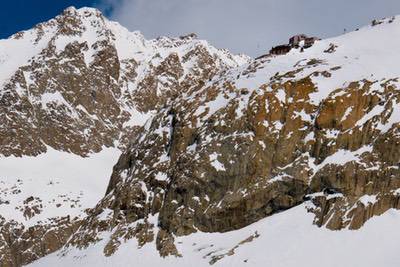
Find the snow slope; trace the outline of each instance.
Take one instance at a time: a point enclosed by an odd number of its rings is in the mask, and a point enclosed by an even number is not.
[[[0,215],[4,217],[7,221],[12,220],[16,221],[28,227],[55,217],[70,215],[72,219],[76,216],[84,216],[83,211],[88,208],[92,208],[104,195],[112,170],[112,168],[121,153],[119,149],[113,148],[105,148],[100,152],[84,158],[70,153],[57,151],[49,147],[47,152],[34,157],[16,157],[12,156],[8,157],[0,157],[0,204]],[[42,205],[41,212],[31,218],[24,216],[24,202],[30,197],[39,198],[39,200],[34,200],[27,203]],[[7,200],[8,204],[4,204]]]
[[[397,79],[400,75],[400,70],[398,66],[400,59],[399,49],[400,43],[400,15],[392,18],[382,20],[380,25],[372,26],[367,26],[340,36],[318,41],[310,48],[306,49],[302,52],[298,49],[292,49],[288,54],[279,56],[265,57],[231,70],[228,74],[213,79],[208,85],[217,84],[221,86],[227,81],[234,81],[234,85],[238,88],[244,88],[255,90],[268,83],[279,75],[283,75],[289,72],[293,72],[293,76],[280,78],[280,82],[284,83],[285,81],[304,78],[316,71],[330,73],[329,77],[323,75],[311,76],[312,81],[317,87],[318,91],[310,95],[310,102],[316,106],[331,93],[337,89],[347,87],[351,82],[367,80],[374,83],[371,89],[382,90],[380,84],[389,81],[398,86]],[[216,99],[225,95],[229,96],[217,102],[216,100],[200,107],[202,111],[209,107],[211,111],[207,117],[229,103],[229,100],[237,95],[224,92],[220,92]],[[282,103],[290,100],[283,96],[278,97]],[[326,52],[332,45],[336,46],[333,52]]]
[[[115,254],[105,259],[103,253],[104,244],[100,243],[84,251],[72,250],[64,257],[54,253],[28,266],[37,267],[58,266],[62,267],[79,266],[147,266],[208,266],[212,256],[226,253],[241,242],[251,236],[257,236],[252,241],[241,244],[234,251],[234,255],[225,257],[215,263],[215,266],[240,266],[313,267],[321,266],[332,267],[352,267],[356,266],[371,267],[375,266],[396,267],[400,264],[400,255],[397,251],[397,244],[400,237],[400,231],[398,227],[400,220],[400,212],[396,210],[390,210],[381,216],[370,219],[362,229],[355,231],[348,230],[336,231],[319,228],[312,224],[314,215],[306,212],[306,203],[289,210],[264,219],[240,230],[224,233],[198,233],[176,239],[177,248],[183,254],[182,258],[169,257],[164,259],[159,256],[154,243],[148,244],[138,250],[135,238],[123,244]]]

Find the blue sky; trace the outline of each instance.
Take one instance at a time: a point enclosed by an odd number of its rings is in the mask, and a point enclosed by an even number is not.
[[[324,38],[340,35],[344,30],[351,31],[368,24],[375,18],[389,17],[395,15],[400,15],[400,0],[251,0],[71,0],[2,0],[0,12],[0,38],[5,38],[18,31],[30,28],[36,24],[54,17],[67,7],[72,5],[78,8],[84,6],[98,7],[106,16],[131,30],[139,30],[148,38],[155,38],[161,35],[170,36],[178,36],[189,33],[196,32],[200,38],[205,39],[218,48],[226,48],[236,53],[245,53],[252,56],[256,56],[266,52],[272,46],[286,42],[291,35],[303,33]]]
[[[50,19],[62,12],[65,8],[73,5],[77,7],[88,6],[95,6],[98,1],[92,0],[79,0],[73,1],[69,0],[5,0],[1,2],[0,15],[0,39],[5,38],[21,30],[29,29],[36,24]]]

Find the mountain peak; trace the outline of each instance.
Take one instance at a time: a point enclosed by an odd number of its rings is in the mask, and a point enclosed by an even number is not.
[[[77,9],[76,7],[72,6],[70,6],[63,10],[62,14],[67,14],[71,15],[75,14],[84,15],[102,15],[102,13],[99,9],[91,7],[82,7]]]

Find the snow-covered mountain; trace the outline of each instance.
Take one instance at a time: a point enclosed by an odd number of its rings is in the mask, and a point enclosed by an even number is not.
[[[143,125],[144,121],[151,116],[151,112],[166,103],[167,99],[181,92],[200,85],[218,72],[243,64],[250,59],[245,56],[235,56],[224,50],[218,50],[202,40],[198,40],[192,35],[175,38],[164,37],[154,40],[147,40],[138,32],[130,32],[115,22],[111,22],[104,18],[98,10],[90,8],[68,8],[61,15],[30,30],[18,33],[0,42],[0,64],[1,103],[0,152],[5,155],[36,155],[45,151],[47,145],[59,150],[71,152],[81,155],[100,151],[103,145],[112,146],[117,142],[122,146],[126,141],[123,134],[135,127]]]
[[[107,21],[97,10],[69,8],[58,17],[27,32],[19,33],[0,43],[0,58],[2,74],[1,108],[3,113],[0,134],[3,166],[12,166],[5,174],[0,173],[0,214],[2,263],[6,266],[25,264],[39,258],[31,266],[153,266],[157,265],[170,266],[246,266],[397,266],[400,262],[395,243],[400,234],[396,226],[400,221],[400,138],[400,83],[400,17],[385,19],[345,35],[316,42],[311,48],[294,48],[286,55],[261,57],[255,61],[220,50],[190,36],[146,40],[137,32],[131,33],[117,24]],[[55,164],[31,176],[15,166],[34,168],[56,158],[69,159],[63,169]],[[113,169],[111,159],[118,157],[118,151],[117,146],[123,152]],[[78,194],[80,181],[87,191]],[[107,190],[104,182],[112,171]]]
[[[218,73],[248,62],[250,57],[230,54],[227,50],[219,50],[193,35],[171,38],[163,37],[153,40],[147,40],[138,32],[130,32],[117,23],[107,20],[98,10],[90,8],[75,9],[71,7],[52,20],[39,24],[30,30],[18,33],[5,40],[0,40],[0,226],[0,266],[18,266],[32,261],[57,249],[64,244],[79,224],[87,208],[93,207],[104,194],[114,165],[124,147],[156,110],[178,94],[199,87]]]

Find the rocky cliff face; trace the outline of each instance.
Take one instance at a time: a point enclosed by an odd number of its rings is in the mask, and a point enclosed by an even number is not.
[[[70,222],[65,233],[55,247],[50,235],[47,248],[38,258],[64,245],[59,255],[66,257],[73,251],[85,251],[95,247],[106,257],[116,253],[121,245],[135,239],[139,248],[151,243],[161,256],[185,257],[175,242],[175,238],[199,232],[226,232],[243,228],[264,218],[302,204],[315,216],[314,223],[332,230],[359,229],[369,218],[400,207],[399,133],[400,111],[399,76],[399,19],[384,20],[379,24],[332,39],[318,41],[304,52],[294,49],[285,56],[261,58],[241,65],[248,59],[231,55],[190,37],[146,41],[137,33],[130,33],[103,18],[96,11],[67,9],[62,15],[30,32],[18,34],[8,41],[24,38],[28,33],[42,40],[48,31],[42,28],[50,27],[54,32],[40,53],[25,66],[20,67],[5,86],[1,101],[8,103],[4,118],[7,131],[0,134],[9,138],[1,148],[3,154],[36,154],[44,151],[45,145],[83,155],[119,141],[124,152],[115,166],[104,198],[76,222]],[[202,257],[212,264],[234,254],[237,248],[258,238],[260,234],[256,232],[223,254],[217,249]],[[9,237],[2,246],[9,251],[6,266],[23,264],[35,259],[22,256],[23,261],[16,261]],[[14,131],[9,131],[17,121],[22,123]],[[148,121],[138,122],[144,115]],[[26,136],[33,136],[28,143]]]
[[[50,21],[39,24],[30,30],[18,33],[0,42],[0,153],[3,157],[16,156],[36,156],[51,149],[86,156],[100,151],[105,147],[117,146],[122,150],[139,131],[147,119],[176,96],[199,87],[219,73],[248,62],[248,56],[236,56],[225,50],[219,50],[192,35],[175,38],[161,37],[154,40],[147,40],[138,32],[130,32],[117,23],[108,21],[98,10],[87,8],[78,9],[69,8]],[[62,195],[52,199],[44,199],[34,195],[19,201],[16,213],[23,213],[22,220],[14,220],[4,214],[0,214],[0,266],[21,266],[60,248],[68,239],[72,232],[78,228],[87,208]],[[19,180],[7,187],[9,177],[0,177],[0,204],[7,208],[13,198],[20,198],[23,181]],[[81,214],[76,217],[66,211],[65,216],[48,218],[44,221],[37,221],[38,214],[45,218],[46,209],[52,209],[50,202],[61,203],[68,201],[72,209]]]

